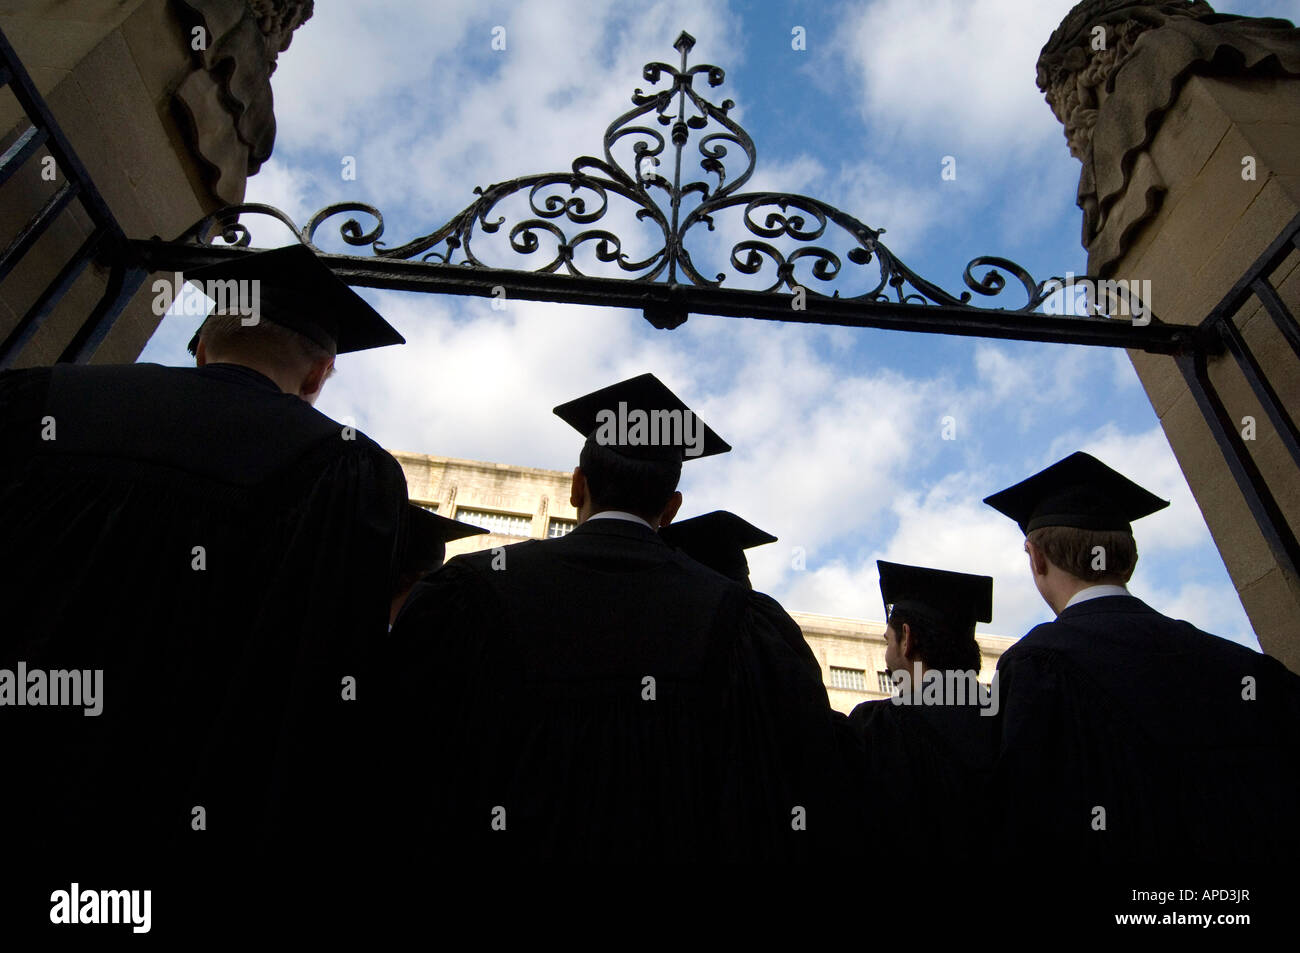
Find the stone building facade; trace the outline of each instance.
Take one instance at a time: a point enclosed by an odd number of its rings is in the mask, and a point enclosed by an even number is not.
[[[539,539],[564,535],[576,525],[576,510],[568,503],[571,474],[567,472],[443,457],[390,450],[404,470],[411,500],[445,516],[488,528],[491,533],[454,541],[447,546],[447,556],[516,543],[528,538]],[[884,660],[884,622],[828,616],[804,612],[791,612],[818,660],[832,707],[846,713],[863,701],[887,698],[890,694]],[[990,683],[998,658],[1015,640],[980,633],[976,636],[981,650],[980,682]]]
[[[453,541],[447,544],[447,558],[463,553],[516,543],[528,538],[540,539],[564,535],[576,525],[576,511],[569,503],[570,474],[565,472],[396,451],[390,451],[404,470],[410,500],[443,516],[488,528],[490,533]]]

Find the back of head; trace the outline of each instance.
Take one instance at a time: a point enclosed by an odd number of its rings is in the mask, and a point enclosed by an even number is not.
[[[904,624],[908,625],[911,636],[911,651],[929,669],[945,671],[979,671],[981,666],[979,646],[975,638],[975,623],[971,622],[968,628],[960,628],[952,620],[937,612],[915,603],[907,603],[894,606],[888,617],[888,625],[899,633]]]
[[[314,364],[334,357],[333,351],[292,329],[265,319],[249,324],[244,323],[247,319],[237,314],[214,313],[205,320],[194,342],[203,341],[208,362],[246,364],[270,366],[290,374],[305,375]],[[191,354],[196,353],[196,347],[191,347]]]
[[[681,459],[635,459],[589,438],[582,449],[579,464],[587,483],[592,500],[599,509],[627,511],[652,522],[663,511],[676,489],[680,478],[682,463]]]
[[[1137,559],[1137,547],[1131,532],[1123,530],[1095,530],[1064,526],[1044,526],[1029,531],[1027,539],[1041,550],[1051,564],[1079,580],[1098,585],[1105,584],[1126,585],[1133,574]]]
[[[1166,508],[1170,504],[1087,453],[1080,450],[1012,486],[986,497],[984,502],[1016,521],[1028,540],[1059,570],[1085,583],[1124,585],[1130,579],[1138,559],[1131,523]]]

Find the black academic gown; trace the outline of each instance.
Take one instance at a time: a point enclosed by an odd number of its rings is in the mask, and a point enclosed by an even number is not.
[[[877,819],[873,850],[884,852],[896,863],[919,855],[953,861],[981,857],[989,848],[986,794],[997,750],[996,724],[993,715],[982,715],[979,705],[898,705],[887,699],[858,704],[847,719],[860,749],[857,781],[860,799],[882,813]]]
[[[766,617],[769,622],[782,636],[790,647],[817,676],[821,677],[820,666],[813,651],[807,643],[799,626],[776,600],[768,594],[753,590],[747,567],[738,568],[734,573],[722,572],[716,568],[703,563],[698,563],[706,568],[740,584],[750,591],[749,600],[754,611]],[[677,550],[694,560],[685,550]]]
[[[358,756],[369,653],[385,634],[394,558],[406,501],[404,477],[392,457],[363,435],[350,432],[253,370],[223,363],[198,369],[134,366],[59,366],[0,374],[0,521],[9,558],[0,579],[0,668],[103,670],[103,712],[86,718],[79,709],[0,708],[6,776],[0,788],[6,827],[36,855],[135,858],[267,851],[277,857],[307,843],[331,852],[364,816]],[[346,700],[348,678],[356,678],[355,701]]]
[[[412,849],[489,860],[681,861],[756,858],[816,858],[848,839],[829,787],[837,782],[831,715],[823,685],[741,586],[672,550],[649,528],[623,519],[587,520],[564,538],[529,542],[455,558],[417,586],[394,627],[388,670],[397,675],[393,765],[413,773],[394,779],[396,838],[415,837]]]
[[[1130,595],[1091,599],[1065,609],[1054,622],[1039,625],[1008,650],[999,661],[1001,744],[994,791],[1003,816],[1003,849],[1061,866],[1079,861],[1204,862],[1293,858],[1298,847],[1296,798],[1300,727],[1300,679],[1273,659],[1164,616]],[[1254,700],[1242,698],[1246,679],[1254,681]]]

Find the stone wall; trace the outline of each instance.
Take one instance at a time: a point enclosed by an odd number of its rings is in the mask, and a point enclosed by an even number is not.
[[[311,15],[311,1],[219,0],[36,0],[0,11],[0,25],[128,238],[175,237],[213,209],[242,200],[247,179],[269,155],[275,132],[269,78],[293,28]],[[75,199],[0,286],[0,338],[7,334],[91,231],[90,221]],[[18,357],[18,367],[55,362],[97,301],[108,272],[97,265],[86,271]],[[6,244],[63,182],[42,179],[43,150],[0,189],[0,235]],[[97,363],[134,361],[159,322],[147,280],[92,358]],[[0,96],[0,150],[8,147],[28,126],[15,99],[7,91]]]
[[[528,519],[528,535],[507,535],[492,533],[457,540],[447,544],[447,557],[519,542],[526,538],[547,539],[552,519],[576,523],[577,512],[569,503],[571,474],[565,472],[443,457],[391,450],[406,475],[409,496],[414,502],[435,506],[437,514],[454,519],[464,519],[463,510],[472,510]]]

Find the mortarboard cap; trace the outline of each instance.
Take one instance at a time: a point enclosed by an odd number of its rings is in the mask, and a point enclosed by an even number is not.
[[[306,245],[296,244],[269,251],[247,254],[233,260],[190,270],[183,275],[187,282],[204,283],[211,281],[258,281],[255,313],[261,318],[295,331],[337,354],[405,343],[405,339],[356,292],[333,274]],[[246,295],[233,299],[248,308],[254,301]],[[191,354],[197,349],[198,335],[197,331],[189,346]],[[198,284],[200,290],[207,290],[204,284]]]
[[[1099,531],[1113,530],[1131,532],[1131,522],[1167,507],[1170,503],[1154,495],[1089,454],[1076,452],[1038,473],[1015,485],[985,498],[983,502],[1016,521],[1024,534],[1041,527],[1060,526]]]
[[[660,529],[660,537],[670,545],[684,552],[695,560],[736,581],[747,581],[749,572],[744,550],[777,541],[776,537],[756,527],[733,513],[726,511],[716,511],[668,525]]]
[[[445,544],[456,539],[489,532],[484,528],[440,516],[415,503],[408,503],[408,528],[400,562],[401,572],[423,572],[432,570],[442,563],[445,554]]]
[[[665,385],[652,374],[646,373],[596,391],[555,407],[552,411],[586,438],[632,459],[682,461],[727,452],[732,448],[699,418]]]
[[[900,564],[877,560],[881,592],[887,616],[893,607],[915,605],[950,620],[960,632],[972,631],[976,623],[992,621],[993,577]]]

